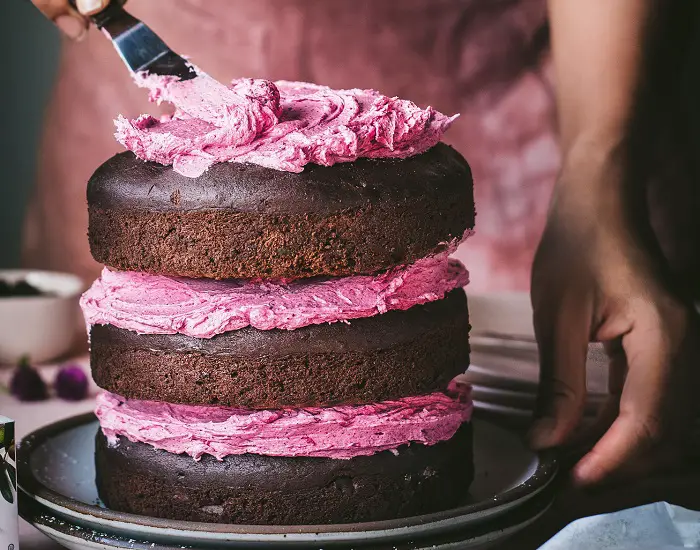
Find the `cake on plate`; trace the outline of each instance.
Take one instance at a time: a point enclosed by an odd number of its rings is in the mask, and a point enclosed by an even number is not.
[[[311,524],[371,521],[434,512],[461,504],[473,479],[470,388],[458,378],[469,365],[467,270],[449,254],[472,232],[475,217],[471,173],[463,156],[439,140],[455,118],[368,90],[335,90],[310,84],[242,79],[226,87],[203,74],[190,81],[139,75],[136,83],[149,89],[152,99],[175,104],[173,116],[117,120],[117,139],[129,150],[106,161],[88,182],[89,236],[93,256],[107,267],[80,301],[90,330],[92,376],[103,391],[95,409],[101,426],[96,445],[97,484],[102,501],[115,510],[173,519],[248,524]]]

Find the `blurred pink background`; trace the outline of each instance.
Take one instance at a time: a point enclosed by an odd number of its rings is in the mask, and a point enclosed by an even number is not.
[[[148,23],[177,51],[188,55],[207,72],[224,81],[243,76],[318,82],[337,88],[369,87],[461,116],[446,137],[469,160],[474,173],[477,208],[477,234],[458,252],[472,274],[473,290],[527,290],[531,260],[544,221],[548,198],[559,164],[552,88],[547,47],[545,0],[404,0],[400,1],[345,0],[182,0],[162,1],[130,0],[128,9]],[[113,138],[113,118],[121,112],[129,116],[158,110],[147,102],[144,91],[136,88],[107,40],[93,29],[85,43],[63,43],[57,83],[48,108],[39,157],[38,176],[24,230],[23,261],[27,266],[74,272],[91,280],[100,269],[90,258],[86,237],[85,183],[96,166],[121,149]]]

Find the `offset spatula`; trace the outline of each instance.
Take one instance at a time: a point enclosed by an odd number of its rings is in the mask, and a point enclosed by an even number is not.
[[[186,60],[174,52],[148,27],[141,21],[125,11],[120,0],[112,0],[108,7],[101,12],[90,17],[93,23],[108,36],[122,59],[132,73],[145,72],[150,74],[175,76],[183,80],[188,80],[197,76],[196,71],[190,66]],[[72,4],[75,8],[75,0],[70,0]]]

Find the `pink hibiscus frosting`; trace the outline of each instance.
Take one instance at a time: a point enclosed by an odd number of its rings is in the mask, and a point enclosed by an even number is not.
[[[160,402],[129,400],[107,392],[98,395],[96,413],[103,431],[112,445],[120,435],[134,442],[142,442],[175,454],[185,453],[198,460],[206,453],[220,460],[227,456],[249,453],[271,456],[301,456],[346,459],[392,449],[414,442],[431,445],[451,438],[462,423],[470,420],[473,407],[470,386],[454,379],[447,393],[437,392],[429,395],[409,397],[398,400],[358,406],[269,410],[251,410],[220,407],[176,405]]]
[[[260,330],[281,329],[294,329],[314,324],[329,323],[373,316],[392,310],[405,310],[417,305],[441,299],[450,291],[468,284],[468,272],[461,263],[443,254],[422,259],[409,266],[395,269],[380,275],[294,281],[290,282],[237,280],[219,281],[177,278],[138,272],[120,272],[104,268],[102,275],[80,299],[87,325],[106,324],[144,334],[182,334],[198,338],[210,338],[218,334],[251,326]]]
[[[170,77],[140,74],[134,78],[139,86],[149,89],[151,101],[172,103],[176,107],[175,114],[159,119],[146,114],[132,121],[120,116],[115,122],[117,140],[142,159],[173,166],[176,171],[186,176],[197,177],[216,162],[248,162],[284,171],[301,172],[306,164],[313,163],[328,166],[361,158],[404,158],[421,153],[438,143],[456,117],[448,117],[430,108],[422,109],[409,101],[383,95],[373,90],[337,90],[308,83],[246,79],[235,80],[227,87],[199,70],[199,76],[186,82]]]

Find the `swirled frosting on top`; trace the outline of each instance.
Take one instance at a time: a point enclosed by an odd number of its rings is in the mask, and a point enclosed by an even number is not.
[[[431,445],[451,438],[463,422],[470,421],[473,407],[470,385],[458,378],[451,383],[447,393],[442,392],[365,405],[269,410],[253,410],[206,406],[177,405],[160,402],[130,400],[106,392],[98,395],[96,413],[103,432],[113,445],[119,436],[177,454],[185,453],[197,460],[207,453],[221,460],[226,456],[251,453],[269,456],[300,456],[345,459],[395,449],[414,442]]]
[[[210,338],[218,334],[251,326],[260,330],[279,329],[293,330],[308,325],[335,322],[373,316],[391,310],[405,310],[414,306],[443,298],[445,293],[468,284],[468,273],[461,262],[448,258],[447,253],[422,259],[411,265],[374,276],[355,276],[340,278],[303,280],[290,282],[239,280],[217,281],[212,280],[175,278],[138,272],[121,272],[104,269],[101,276],[82,297],[81,304],[88,325],[107,324],[144,334],[181,334],[198,338]]]
[[[173,77],[139,74],[134,78],[139,86],[149,89],[151,101],[172,103],[176,109],[174,114],[160,119],[145,114],[133,121],[121,116],[115,122],[117,140],[142,159],[173,166],[176,172],[196,178],[216,162],[248,162],[279,170],[301,172],[306,164],[311,163],[327,166],[360,158],[404,158],[422,153],[437,143],[456,117],[448,117],[430,107],[423,109],[409,101],[383,95],[373,90],[338,90],[307,83],[250,79],[234,80],[230,86],[226,86],[198,70],[199,77],[182,82]]]

